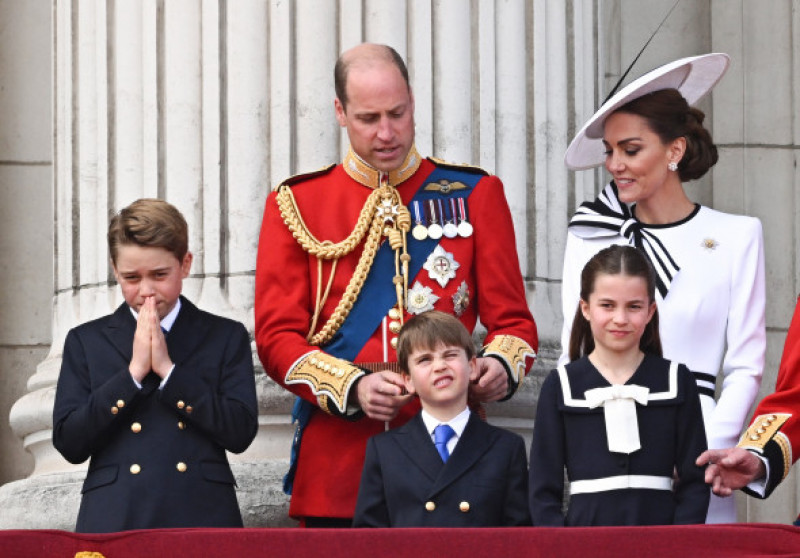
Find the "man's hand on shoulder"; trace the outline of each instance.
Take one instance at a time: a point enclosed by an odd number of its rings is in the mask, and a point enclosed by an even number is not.
[[[411,399],[412,395],[406,393],[402,375],[387,370],[375,372],[361,377],[356,384],[357,403],[365,414],[370,418],[375,420],[386,421],[392,420],[403,406]]]
[[[474,376],[470,378],[469,398],[471,401],[482,402],[498,401],[508,395],[508,375],[503,365],[496,358],[490,357],[479,357],[477,360],[476,372]]]

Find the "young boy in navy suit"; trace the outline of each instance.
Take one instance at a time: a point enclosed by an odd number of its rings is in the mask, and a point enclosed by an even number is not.
[[[175,207],[158,199],[140,199],[113,216],[107,234],[112,267],[125,301],[114,313],[71,329],[67,336],[54,404],[53,444],[71,464],[91,459],[83,489],[76,530],[80,532],[103,532],[162,527],[239,527],[243,524],[235,492],[235,482],[225,452],[242,453],[254,439],[257,428],[257,405],[251,350],[247,331],[240,323],[199,310],[181,294],[183,279],[188,276],[192,262],[186,221]]]
[[[414,317],[403,326],[398,339],[398,366],[404,378],[406,390],[419,396],[422,410],[404,426],[369,438],[353,523],[355,527],[478,527],[531,525],[527,498],[527,462],[523,440],[520,436],[488,424],[470,411],[467,404],[467,393],[470,380],[476,377],[476,355],[471,335],[456,317],[437,311],[429,311]]]

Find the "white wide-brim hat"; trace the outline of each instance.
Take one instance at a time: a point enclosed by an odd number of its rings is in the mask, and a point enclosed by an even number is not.
[[[605,160],[605,148],[602,142],[605,119],[618,108],[633,100],[652,92],[665,89],[677,89],[691,106],[695,104],[711,90],[721,78],[729,66],[730,60],[729,55],[722,53],[712,53],[703,55],[679,59],[658,68],[640,77],[623,88],[606,101],[585,124],[570,143],[565,155],[565,165],[572,170],[589,169],[603,164]]]

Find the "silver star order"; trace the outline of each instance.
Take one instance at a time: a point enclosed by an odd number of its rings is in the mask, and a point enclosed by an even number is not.
[[[447,285],[450,279],[455,278],[456,271],[461,265],[454,260],[452,253],[447,252],[438,244],[435,249],[429,256],[423,266],[428,272],[431,279],[436,280],[442,288]]]
[[[433,310],[435,302],[439,300],[438,296],[434,294],[431,288],[422,285],[417,281],[407,293],[406,307],[409,313],[416,315],[426,311]]]
[[[456,291],[452,296],[454,307],[454,313],[458,318],[462,315],[469,305],[470,300],[468,288],[466,281],[463,281]]]

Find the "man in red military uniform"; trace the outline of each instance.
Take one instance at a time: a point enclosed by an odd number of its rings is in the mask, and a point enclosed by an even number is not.
[[[404,62],[392,48],[364,43],[344,53],[336,63],[336,118],[347,130],[351,145],[343,163],[286,181],[268,196],[260,237],[256,270],[255,337],[261,361],[270,377],[300,398],[294,410],[303,427],[295,466],[290,514],[309,526],[348,526],[354,512],[367,438],[405,422],[419,410],[419,403],[404,392],[402,379],[396,368],[395,338],[404,321],[431,308],[455,314],[471,332],[479,318],[488,331],[469,397],[474,404],[505,399],[514,394],[531,365],[537,348],[536,326],[528,308],[516,251],[512,220],[500,180],[476,168],[449,165],[421,157],[414,147],[414,102]]]
[[[706,481],[717,495],[726,496],[740,488],[750,495],[760,498],[767,498],[788,474],[800,451],[800,301],[796,306],[793,318],[786,338],[774,393],[767,396],[759,403],[755,411],[753,420],[735,448],[705,451],[697,460],[698,465],[708,465],[706,472]]]

